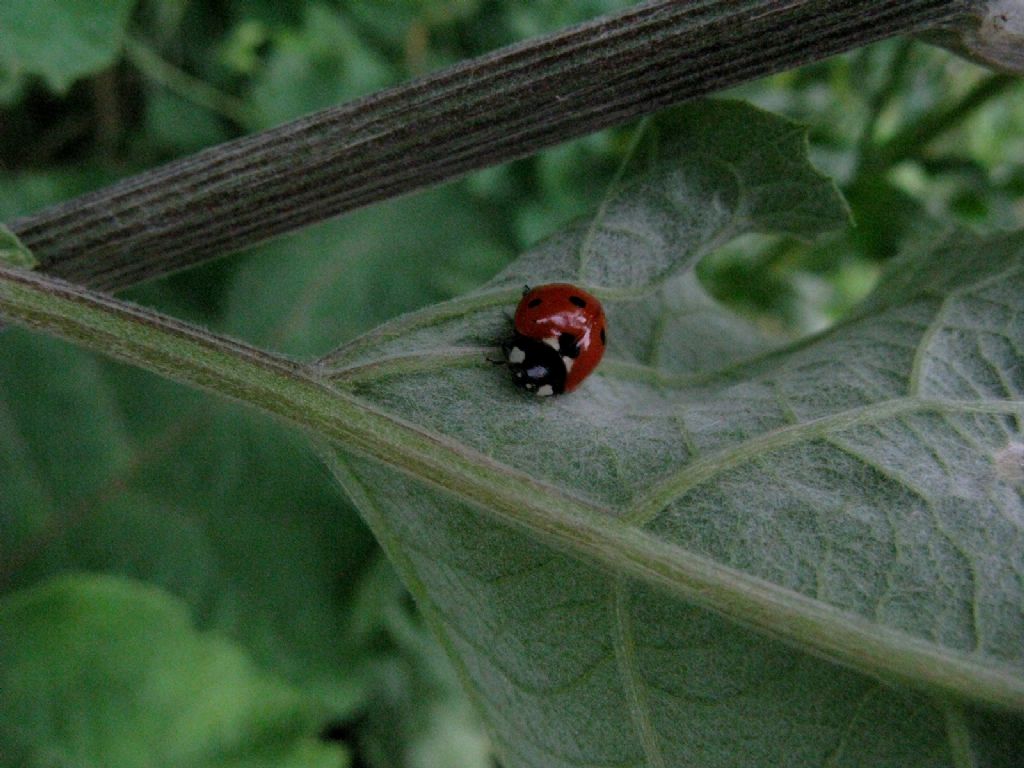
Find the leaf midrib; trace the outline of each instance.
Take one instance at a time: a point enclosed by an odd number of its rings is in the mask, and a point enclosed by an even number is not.
[[[445,437],[394,417],[361,400],[326,386],[314,376],[313,369],[183,324],[166,317],[42,275],[0,268],[0,310],[12,320],[62,336],[87,347],[196,386],[247,402],[482,508],[501,522],[522,529],[561,550],[607,567],[609,571],[667,589],[678,597],[794,645],[873,675],[980,701],[1005,709],[1024,711],[1024,676],[1019,669],[969,657],[858,616],[734,569],[661,540],[631,524],[612,518],[608,510],[587,502]],[[1002,402],[991,404],[967,403],[966,408],[984,412],[1003,412],[1023,406]],[[894,400],[896,410],[949,405],[942,401]],[[798,439],[802,426],[787,428],[762,439]],[[672,479],[682,487],[701,479],[692,474]],[[877,417],[877,407],[852,415],[853,419]]]

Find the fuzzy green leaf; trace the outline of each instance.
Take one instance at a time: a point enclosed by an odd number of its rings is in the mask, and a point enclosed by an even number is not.
[[[402,318],[352,342],[321,361],[327,377],[447,444],[479,452],[513,485],[529,477],[550,502],[593,511],[579,530],[539,512],[506,525],[437,486],[340,449],[331,456],[333,470],[391,555],[459,668],[507,768],[579,766],[783,765],[900,766],[1014,765],[1024,745],[1024,596],[1022,587],[1024,358],[1024,234],[983,240],[959,235],[901,257],[859,314],[824,334],[787,346],[771,340],[709,299],[692,274],[698,256],[747,231],[788,231],[806,236],[844,220],[843,203],[807,163],[798,129],[747,107],[715,104],[691,107],[654,128],[660,140],[643,160],[648,172],[625,179],[591,220],[553,238],[514,264],[487,290]],[[607,361],[576,393],[546,401],[515,391],[503,370],[489,364],[522,284],[571,279],[606,299],[610,339]],[[692,590],[665,570],[668,557],[675,573],[700,573]],[[645,580],[636,579],[638,550],[644,559]]]
[[[606,294],[649,293],[664,281],[695,266],[701,257],[741,234],[752,232],[783,232],[805,237],[846,225],[849,213],[834,184],[806,162],[807,139],[804,128],[738,103],[718,102],[703,109],[682,109],[664,115],[647,130],[625,174],[626,182],[605,200],[598,215],[564,231],[520,258],[496,283],[517,286],[525,282],[539,283],[569,276]]]
[[[67,576],[0,599],[0,751],[7,765],[69,765],[114,768],[159,765],[247,768],[285,766],[296,768],[340,768],[349,762],[343,749],[318,741],[319,713],[297,690],[259,672],[243,652],[220,636],[196,632],[184,604],[158,590],[135,582],[107,577]]]

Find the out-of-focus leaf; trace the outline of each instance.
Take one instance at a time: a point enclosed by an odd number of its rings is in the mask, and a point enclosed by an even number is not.
[[[178,95],[161,88],[153,88],[147,102],[145,140],[158,151],[175,155],[183,155],[200,150],[231,138],[225,131],[222,118],[207,109],[198,108],[195,104]]]
[[[160,765],[236,768],[341,768],[349,764],[346,752],[337,746],[322,743],[316,738],[322,717],[314,701],[275,677],[261,672],[241,648],[217,634],[197,632],[184,603],[157,589],[128,580],[86,575],[63,577],[0,599],[0,753],[7,765],[65,765],[127,768]]]
[[[545,0],[528,4],[511,3],[505,4],[501,9],[502,18],[515,39],[524,39],[551,32],[603,15],[619,11],[632,4],[631,0],[586,0],[582,2],[566,3],[555,0]]]
[[[260,663],[324,698],[339,717],[360,706],[370,671],[354,662],[371,660],[373,649],[350,632],[348,606],[361,579],[377,558],[377,548],[352,511],[341,502],[316,458],[296,437],[231,405],[208,402],[206,397],[139,372],[101,362],[63,344],[8,329],[0,338],[0,488],[0,523],[5,531],[0,573],[8,586],[25,587],[63,571],[85,569],[119,574],[153,582],[188,601],[203,627],[217,628],[245,647]]]
[[[0,89],[6,83],[27,75],[40,75],[54,91],[63,92],[77,79],[102,69],[113,62],[119,50],[126,25],[135,2],[131,0],[104,0],[98,3],[87,0],[53,0],[44,4],[27,0],[5,0],[0,6]]]
[[[476,288],[510,259],[512,254],[486,212],[457,186],[377,205],[261,248],[241,268],[229,298],[225,323],[228,331],[251,341],[295,354],[323,353],[337,343],[399,314]]]
[[[255,76],[249,98],[254,117],[249,127],[253,130],[269,127],[315,110],[340,104],[391,83],[396,77],[394,70],[348,26],[338,12],[323,3],[316,2],[305,6],[303,27],[295,30],[286,29],[275,34],[271,40],[272,52],[264,66]]]
[[[117,179],[109,171],[87,164],[83,166],[43,172],[39,171],[25,171],[20,173],[0,175],[0,221],[8,221],[16,217],[29,214],[45,206],[59,202],[65,198],[90,191]]]

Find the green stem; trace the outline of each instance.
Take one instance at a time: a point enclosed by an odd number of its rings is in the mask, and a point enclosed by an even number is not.
[[[148,46],[129,37],[124,44],[125,55],[134,66],[147,77],[189,101],[224,117],[240,125],[246,125],[250,122],[251,112],[242,100],[222,92],[205,82],[183,71],[166,61]]]
[[[497,519],[578,558],[602,565],[614,574],[664,588],[686,602],[700,606],[800,648],[875,676],[1024,713],[1024,677],[1019,669],[990,663],[941,647],[684,550],[622,520],[608,510],[586,502],[445,437],[396,418],[321,381],[310,366],[294,363],[160,315],[34,272],[0,267],[0,315],[22,325],[45,331],[169,377],[241,400],[311,431],[346,449],[380,462],[487,511]]]
[[[857,156],[863,158],[869,155],[873,144],[878,119],[885,108],[899,90],[903,75],[906,69],[913,44],[911,40],[906,38],[901,40],[890,64],[887,69],[887,77],[885,83],[869,97],[867,107],[867,116],[860,136],[858,140]],[[860,52],[862,58],[869,56],[867,49]]]
[[[989,75],[981,80],[961,99],[953,105],[937,107],[893,136],[867,156],[872,169],[887,169],[900,162],[921,156],[924,149],[932,142],[948,131],[958,126],[977,109],[1012,88],[1019,86],[1021,79],[1003,74]]]

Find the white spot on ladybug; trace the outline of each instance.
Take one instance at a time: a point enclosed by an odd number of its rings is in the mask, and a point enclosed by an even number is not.
[[[526,356],[524,351],[517,347],[512,347],[508,354],[508,362],[512,364],[519,364],[523,362]]]
[[[574,361],[573,358],[566,356],[562,356],[562,360],[565,368],[566,373],[569,373],[572,369]]]
[[[546,384],[536,389],[536,395],[542,397],[552,396],[554,393],[553,389],[551,385]]]
[[[542,341],[557,351],[560,350],[559,338],[555,336],[551,336],[549,337],[545,337]]]

